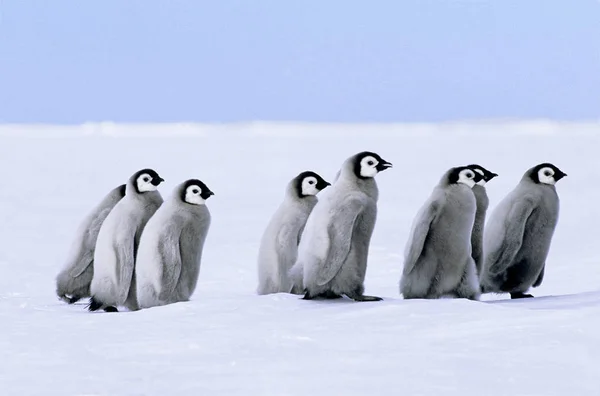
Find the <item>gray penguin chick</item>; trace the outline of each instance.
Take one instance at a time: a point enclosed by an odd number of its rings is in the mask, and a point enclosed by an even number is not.
[[[480,277],[483,292],[509,292],[512,299],[534,297],[526,293],[530,287],[537,287],[543,282],[545,263],[559,215],[559,198],[554,184],[567,175],[551,163],[542,163],[526,171],[517,187],[505,197],[493,211],[487,224],[484,236],[484,263]]]
[[[296,261],[300,239],[307,220],[311,212],[318,201],[316,195],[330,184],[315,172],[305,171],[293,178],[287,185],[283,202],[274,214],[263,234],[258,256],[258,281],[257,294],[262,295],[281,292],[296,294],[301,294],[304,290],[299,287],[294,287],[288,273]]]
[[[304,299],[312,299],[317,297],[338,298],[344,295],[356,301],[380,301],[380,297],[368,296],[363,294],[369,247],[377,216],[378,187],[374,177],[380,172],[393,166],[377,154],[365,151],[352,156],[345,161],[338,177],[324,198],[320,199],[308,218],[298,249],[298,258],[290,273],[296,287],[302,287],[305,292]]]
[[[110,191],[102,200],[84,219],[79,226],[70,250],[66,264],[56,277],[56,292],[59,298],[67,303],[72,304],[83,298],[90,296],[90,285],[93,275],[93,260],[94,252],[99,231],[102,224],[115,205],[124,197],[126,186],[122,185]]]
[[[130,177],[126,186],[126,195],[115,206],[101,226],[96,245],[93,268],[94,272],[90,288],[91,299],[87,310],[95,311],[101,308],[108,312],[116,312],[118,306],[125,306],[132,311],[138,309],[135,294],[135,280],[134,273],[135,261],[140,238],[144,227],[149,219],[156,211],[162,203],[163,199],[157,189],[158,185],[164,181],[153,169],[144,169],[137,172]]]
[[[211,222],[211,216],[205,201],[214,194],[201,180],[191,179],[177,186],[172,196],[156,212],[149,220],[142,234],[139,247],[135,270],[136,274],[137,300],[139,308],[147,308],[179,302],[188,301],[195,290],[199,275],[203,248]]]
[[[480,290],[474,262],[471,256],[471,233],[475,219],[476,207],[475,197],[471,189],[483,176],[468,167],[453,167],[445,173],[413,221],[411,235],[406,245],[403,271],[400,283],[400,291],[405,299],[423,298],[433,299],[448,295],[460,298],[479,299]]]
[[[472,164],[467,166],[482,175],[482,179],[475,184],[472,189],[476,199],[476,213],[471,236],[472,252],[472,256],[475,262],[478,276],[480,275],[483,259],[483,241],[484,227],[487,210],[489,206],[489,199],[485,187],[488,182],[499,175],[488,170],[477,164]]]

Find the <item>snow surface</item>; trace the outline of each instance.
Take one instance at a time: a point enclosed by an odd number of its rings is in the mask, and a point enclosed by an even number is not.
[[[0,218],[3,224],[0,257],[0,395],[450,395],[505,396],[600,395],[600,274],[597,223],[600,219],[599,157],[600,123],[569,124],[534,121],[395,125],[292,124],[262,123],[219,125],[170,124],[160,125],[0,126],[0,159],[3,187],[0,191]],[[544,161],[553,162],[569,175],[557,184],[562,206],[543,285],[533,291],[537,299],[510,302],[505,295],[484,297],[482,303],[461,300],[403,301],[397,293],[404,247],[415,214],[447,167],[476,162],[501,175],[487,185],[492,207],[516,184],[527,167]],[[75,231],[83,216],[112,188],[143,167],[154,167],[166,181],[159,187],[164,197],[183,179],[199,177],[217,194],[207,202],[213,219],[206,243],[198,287],[190,302],[132,312],[114,314],[85,312],[84,303],[69,306],[56,299],[53,279],[62,266]],[[379,216],[372,242],[366,281],[366,293],[385,297],[383,302],[305,301],[290,295],[256,296],[256,258],[261,234],[282,199],[288,180],[302,170],[313,170],[332,181],[343,160],[362,149],[376,151],[395,166],[377,177],[380,189]]]

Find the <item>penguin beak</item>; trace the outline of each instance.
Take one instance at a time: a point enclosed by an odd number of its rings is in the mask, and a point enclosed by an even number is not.
[[[322,180],[317,184],[317,188],[320,190],[322,190],[331,185],[332,184],[324,180]]]
[[[383,171],[385,170],[393,167],[392,163],[388,162],[384,160],[377,165],[376,169],[379,171]]]
[[[567,174],[559,170],[557,170],[554,176],[554,179],[557,181],[567,176]]]
[[[155,186],[157,186],[161,184],[163,181],[164,183],[164,179],[160,177],[153,179],[151,183],[152,184]]]
[[[489,173],[486,179],[485,177],[486,182],[489,181],[495,177],[498,177],[498,174],[494,173],[490,173],[490,175]]]

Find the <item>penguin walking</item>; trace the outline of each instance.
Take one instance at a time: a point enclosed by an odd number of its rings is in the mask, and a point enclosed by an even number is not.
[[[476,213],[471,236],[472,254],[476,266],[478,277],[480,273],[483,259],[483,239],[484,227],[487,210],[489,206],[489,199],[485,187],[486,183],[499,175],[488,170],[477,164],[468,165],[469,168],[479,173],[483,178],[475,184],[472,189],[476,200]]]
[[[318,201],[307,221],[298,249],[298,258],[290,272],[296,287],[302,287],[305,292],[304,299],[312,299],[317,297],[338,298],[344,295],[356,301],[380,301],[380,297],[363,295],[369,246],[377,215],[378,188],[374,177],[380,172],[393,166],[377,154],[365,151],[352,156],[345,161],[339,175],[326,197]]]
[[[554,184],[567,175],[551,163],[542,163],[527,170],[516,188],[505,197],[492,212],[484,234],[484,263],[480,277],[483,292],[510,293],[512,299],[534,297],[526,292],[532,287],[538,287],[543,281],[546,260],[559,215],[559,198]]]
[[[66,264],[56,277],[56,292],[59,298],[67,303],[72,304],[83,298],[90,296],[90,285],[93,275],[93,262],[94,252],[99,231],[102,224],[112,209],[125,195],[125,185],[122,185],[110,191],[102,200],[84,219],[78,227]]]
[[[115,206],[106,218],[100,229],[95,249],[93,269],[94,273],[90,287],[91,297],[88,307],[89,311],[95,311],[101,308],[108,312],[116,312],[118,306],[125,306],[131,310],[138,309],[135,294],[135,285],[134,270],[138,244],[144,227],[149,219],[164,201],[156,188],[164,181],[153,169],[143,169],[132,175],[126,185],[126,195]]]
[[[147,308],[189,300],[195,289],[198,279],[204,243],[210,226],[211,216],[205,203],[208,198],[214,194],[201,180],[191,179],[177,186],[173,194],[156,212],[150,219],[145,227],[140,241],[135,270],[136,274],[137,300],[139,308]]]
[[[296,261],[300,239],[307,220],[311,212],[318,201],[316,195],[330,184],[315,172],[305,171],[298,175],[287,184],[284,200],[271,219],[262,237],[258,258],[258,283],[257,294],[262,295],[282,292],[286,293],[301,294],[304,290],[300,287],[294,287],[288,273]]]
[[[423,298],[433,299],[448,295],[455,297],[476,300],[481,295],[474,261],[471,255],[471,236],[476,210],[475,196],[470,189],[484,176],[467,167],[454,167],[446,172],[428,199],[418,213],[412,225],[411,236],[406,245],[403,271],[400,282],[400,291],[405,299]]]

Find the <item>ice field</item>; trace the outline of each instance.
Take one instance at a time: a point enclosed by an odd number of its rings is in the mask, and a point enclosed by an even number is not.
[[[162,125],[0,126],[0,210],[2,246],[0,256],[0,395],[241,395],[308,396],[323,395],[600,396],[600,123],[482,122],[469,123],[374,125],[255,123],[223,125],[166,124]],[[500,175],[487,185],[491,209],[517,184],[525,170],[539,162],[552,162],[569,175],[556,185],[562,207],[542,286],[532,290],[535,299],[509,301],[508,295],[486,296],[479,302],[460,300],[403,300],[398,291],[403,251],[414,215],[448,167],[477,163]],[[216,194],[206,202],[212,215],[198,286],[190,302],[132,312],[88,313],[83,302],[70,306],[59,301],[54,292],[54,277],[61,268],[79,222],[109,190],[126,181],[133,172],[146,167],[154,168],[166,181],[158,189],[167,198],[175,185],[189,178],[201,178]],[[362,150],[375,151],[395,166],[377,176],[380,193],[378,218],[372,240],[365,285],[367,294],[384,297],[382,302],[357,303],[350,300],[304,301],[293,295],[256,296],[256,257],[262,232],[281,201],[288,181],[303,170],[313,170],[331,182],[345,158]]]

